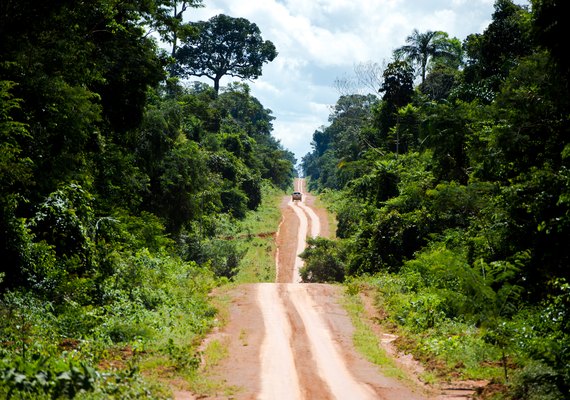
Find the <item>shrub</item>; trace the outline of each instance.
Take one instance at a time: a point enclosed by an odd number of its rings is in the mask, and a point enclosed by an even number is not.
[[[555,370],[541,363],[534,362],[528,365],[521,371],[517,375],[512,385],[512,398],[519,400],[557,400],[567,398],[560,390],[562,376]]]
[[[30,400],[43,400],[62,399],[66,398],[100,400],[112,398],[117,399],[156,399],[160,397],[153,395],[152,385],[144,381],[135,368],[128,368],[122,371],[116,371],[109,373],[100,372],[87,363],[64,357],[59,358],[35,354],[26,359],[19,358],[9,362],[5,360],[0,362],[0,395],[7,399]]]
[[[303,282],[343,282],[345,275],[345,268],[342,259],[342,253],[337,242],[319,237],[320,238],[309,239],[307,247],[300,256],[305,262],[305,266],[299,271]]]

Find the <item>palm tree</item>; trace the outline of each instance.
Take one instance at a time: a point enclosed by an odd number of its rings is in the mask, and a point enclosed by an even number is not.
[[[424,33],[419,33],[418,29],[414,29],[413,33],[405,39],[407,44],[393,51],[397,59],[405,55],[412,63],[419,65],[423,84],[425,79],[427,67],[431,57],[454,57],[454,55],[449,49],[448,43],[449,43],[448,35],[444,32],[440,31],[428,31]]]

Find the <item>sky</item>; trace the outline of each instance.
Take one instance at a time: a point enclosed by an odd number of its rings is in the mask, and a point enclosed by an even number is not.
[[[407,38],[415,28],[420,32],[440,30],[463,41],[469,34],[483,32],[490,22],[494,7],[494,0],[204,0],[204,8],[188,10],[184,18],[190,21],[206,20],[219,14],[245,18],[259,26],[263,40],[271,40],[279,53],[273,62],[264,64],[262,76],[253,81],[248,81],[252,94],[275,116],[273,134],[285,148],[293,152],[299,163],[303,156],[312,151],[311,142],[314,131],[329,124],[330,107],[334,105],[341,95],[335,84],[336,80],[354,76],[354,67],[360,63],[377,63],[381,65],[390,61],[394,49],[404,45]],[[515,0],[516,4],[527,5],[528,0]],[[221,81],[224,86],[233,79]]]

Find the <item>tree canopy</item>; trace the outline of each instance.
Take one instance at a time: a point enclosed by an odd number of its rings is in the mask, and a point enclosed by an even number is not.
[[[201,1],[154,0],[32,1],[2,1],[0,16],[0,379],[0,397],[61,398],[81,393],[90,398],[142,398],[155,391],[133,367],[105,367],[118,352],[129,357],[123,364],[135,364],[140,353],[152,352],[169,366],[196,369],[201,363],[196,341],[216,324],[206,295],[216,284],[234,279],[243,252],[235,243],[235,225],[262,204],[267,188],[290,188],[296,158],[272,135],[274,117],[243,82],[220,87],[222,76],[254,80],[277,54],[272,42],[262,40],[258,27],[247,20],[221,15],[204,22],[184,23],[184,11],[202,5]],[[414,32],[388,63],[363,66],[361,79],[378,92],[372,95],[345,92],[331,109],[329,122],[313,132],[313,151],[302,158],[302,167],[312,189],[328,195],[338,220],[337,240],[310,240],[303,275],[309,281],[345,281],[353,293],[364,287],[377,290],[388,321],[419,341],[413,350],[431,361],[445,355],[448,368],[467,377],[486,367],[518,372],[505,386],[512,398],[567,398],[570,388],[570,108],[565,3],[553,0],[533,0],[530,10],[509,0],[497,0],[490,24],[482,33],[470,35],[462,42],[440,31]],[[175,61],[158,47],[151,30],[172,46]],[[214,87],[200,82],[181,82],[171,71],[185,77],[208,76]],[[415,85],[414,66],[419,67],[422,82]],[[357,280],[370,279],[365,287]]]
[[[425,81],[429,61],[435,58],[452,58],[457,55],[454,54],[452,45],[448,38],[446,33],[441,31],[428,31],[421,33],[415,28],[413,33],[405,39],[408,44],[395,50],[394,53],[398,59],[398,57],[404,56],[412,62],[418,65],[422,82]]]
[[[272,61],[277,56],[277,52],[272,42],[263,40],[259,29],[256,24],[242,18],[235,18],[220,14],[207,21],[202,21],[191,24],[199,32],[194,36],[188,37],[177,52],[176,57],[180,66],[180,75],[185,77],[194,76],[198,77],[205,76],[212,80],[214,84],[214,90],[218,93],[221,79],[225,75],[245,79],[255,79],[261,75],[263,64]]]

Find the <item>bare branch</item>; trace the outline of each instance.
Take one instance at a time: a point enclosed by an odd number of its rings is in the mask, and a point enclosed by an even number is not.
[[[368,89],[369,92],[377,95],[378,91],[381,86],[383,82],[383,72],[386,66],[384,61],[381,66],[379,63],[369,61],[367,62],[362,62],[355,65],[354,68],[356,79],[360,87]]]
[[[369,61],[360,63],[354,65],[354,75],[352,76],[345,75],[336,79],[334,82],[334,86],[341,96],[347,95],[358,94],[365,95],[370,94],[379,95],[378,91],[383,82],[383,72],[386,67],[385,61],[381,64],[375,62]]]
[[[340,96],[344,96],[358,93],[358,86],[354,78],[355,77],[350,77],[345,74],[345,76],[335,79],[334,84],[335,89],[336,89]]]

